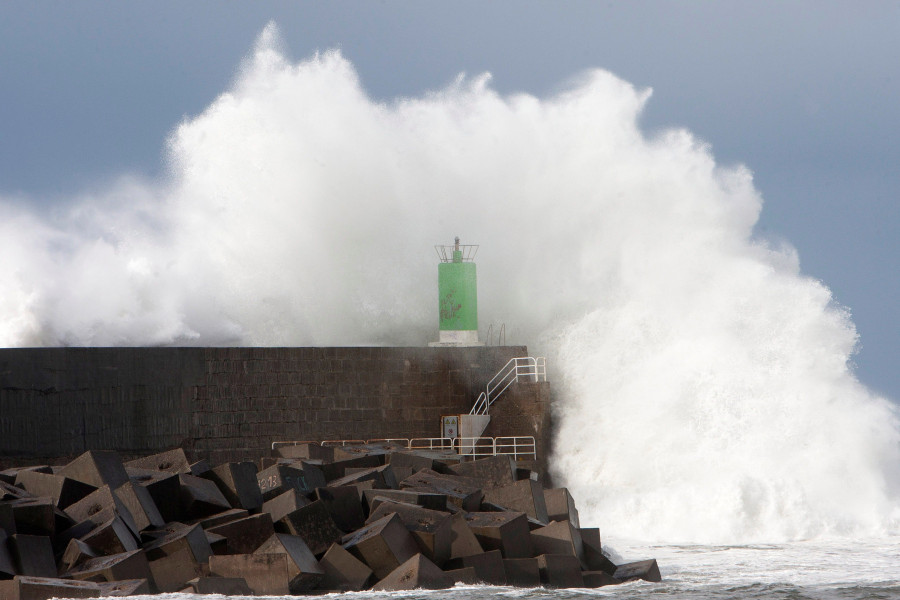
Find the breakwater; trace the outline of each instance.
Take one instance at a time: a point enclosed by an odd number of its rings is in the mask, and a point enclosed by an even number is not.
[[[503,455],[477,460],[449,452],[411,451],[388,444],[331,447],[303,444],[285,447],[259,462],[228,462],[214,467],[205,460],[191,463],[181,448],[125,462],[113,452],[90,451],[57,469],[46,466],[0,470],[0,597],[11,600],[63,597],[81,598],[163,592],[276,595],[366,590],[385,591],[447,588],[459,583],[565,588],[601,587],[639,579],[661,581],[655,559],[615,564],[602,549],[599,529],[581,526],[575,502],[565,488],[543,488],[535,473]]]
[[[28,463],[60,464],[91,449],[112,449],[127,459],[180,446],[192,460],[207,459],[212,463],[251,460],[267,454],[273,442],[284,440],[313,440],[439,437],[441,416],[468,413],[483,387],[510,358],[528,355],[524,345],[471,348],[375,347],[285,348],[60,348],[0,349],[0,467]],[[539,459],[545,459],[549,449],[551,421],[549,383],[515,383],[491,409],[492,419],[485,436],[534,435]]]

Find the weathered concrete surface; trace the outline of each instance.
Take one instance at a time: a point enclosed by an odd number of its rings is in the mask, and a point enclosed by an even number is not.
[[[447,575],[438,567],[422,554],[416,554],[394,570],[375,585],[372,591],[393,591],[419,589],[444,589],[452,586],[454,582],[452,578]]]
[[[368,462],[399,455],[390,444],[343,448],[343,456],[356,456],[335,466],[300,461],[300,471],[325,484],[324,472],[342,473],[329,487],[271,486],[282,493],[254,509],[238,508],[262,499],[263,490],[253,465],[234,463],[213,466],[202,460],[186,466],[186,455],[174,451],[123,467],[130,479],[112,491],[108,482],[63,509],[57,508],[62,484],[47,467],[5,470],[6,478],[23,485],[0,482],[0,598],[43,599],[49,594],[66,597],[168,592],[286,595],[370,589],[381,590],[446,587],[458,582],[557,587],[597,587],[641,579],[658,582],[660,575],[655,559],[616,565],[602,551],[599,528],[579,528],[567,520],[542,523],[522,510],[510,510],[481,498],[486,489],[497,501],[534,506],[547,492],[525,469],[515,468],[516,482],[509,484],[510,462],[493,459],[461,471],[476,477],[462,476],[427,455],[417,471],[404,478],[404,490],[374,489],[375,484],[388,485],[394,468],[412,471],[412,467],[364,466]],[[118,457],[89,452],[66,467],[72,472],[117,473]],[[156,499],[167,501],[158,485],[179,501],[167,509],[190,522],[164,521]],[[571,497],[553,490],[549,495],[559,501],[560,516],[573,516]],[[36,497],[25,489],[26,482],[49,495]],[[86,585],[75,585],[59,577],[89,580]],[[274,470],[282,481],[285,470]]]
[[[470,348],[372,347],[336,348],[64,348],[0,349],[0,457],[28,459],[67,459],[94,448],[112,449],[130,458],[181,447],[192,460],[205,456],[213,464],[255,459],[268,453],[273,441],[288,440],[355,439],[430,437],[438,435],[440,416],[467,413],[481,389],[511,357],[528,355],[525,346]],[[512,415],[520,410],[516,396],[509,390],[505,396]],[[501,419],[505,409],[498,401],[493,419]],[[513,435],[528,435],[527,431],[511,430]]]

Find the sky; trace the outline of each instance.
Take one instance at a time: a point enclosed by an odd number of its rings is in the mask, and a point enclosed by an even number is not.
[[[862,382],[894,399],[900,398],[900,371],[894,367],[900,346],[898,226],[900,207],[900,2],[532,2],[526,1],[464,2],[16,2],[1,0],[0,5],[0,196],[50,213],[86,190],[96,189],[125,174],[153,180],[164,172],[165,140],[180,122],[198,114],[231,84],[267,22],[277,23],[287,54],[296,60],[336,47],[355,66],[366,92],[377,101],[417,95],[444,87],[462,72],[472,76],[489,71],[492,87],[502,93],[524,92],[540,97],[554,94],[585,69],[604,68],[640,88],[653,89],[641,125],[647,133],[682,126],[706,142],[720,165],[746,164],[765,203],[755,234],[775,242],[785,240],[797,248],[803,273],[823,281],[852,315],[861,339],[855,367]]]

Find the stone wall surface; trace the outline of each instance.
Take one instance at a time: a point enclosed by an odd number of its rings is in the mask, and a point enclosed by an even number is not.
[[[215,464],[231,460],[254,459],[267,453],[273,441],[439,437],[441,416],[468,412],[485,383],[512,357],[528,355],[524,345],[470,348],[374,347],[240,348],[80,348],[0,349],[0,460],[16,458],[59,462],[91,449],[113,449],[126,456],[144,455],[178,446],[186,449],[193,458],[206,458]],[[545,435],[549,444],[549,390],[544,383],[514,385],[492,408],[492,422],[486,435]]]

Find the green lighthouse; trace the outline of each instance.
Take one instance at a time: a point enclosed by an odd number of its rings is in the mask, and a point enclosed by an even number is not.
[[[458,236],[452,246],[435,246],[440,262],[438,266],[439,310],[439,321],[440,337],[438,342],[430,345],[453,346],[474,346],[483,345],[478,340],[477,288],[476,266],[474,261],[479,245],[460,245]]]

